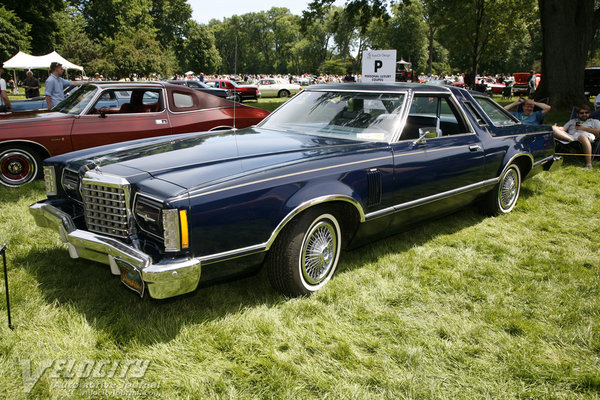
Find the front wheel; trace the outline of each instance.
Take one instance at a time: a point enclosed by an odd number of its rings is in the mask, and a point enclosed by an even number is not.
[[[521,175],[519,167],[513,163],[502,174],[498,183],[495,187],[486,197],[484,205],[484,210],[491,215],[497,215],[509,213],[515,207],[520,193],[521,183]]]
[[[270,251],[267,260],[267,271],[272,287],[284,294],[293,297],[297,296],[309,295],[323,287],[332,277],[337,267],[341,248],[341,230],[339,222],[334,215],[314,209],[307,212],[289,224],[279,236]]]
[[[34,180],[40,174],[41,158],[36,152],[25,147],[17,146],[7,146],[5,147],[0,147],[0,183],[9,187],[19,187]]]

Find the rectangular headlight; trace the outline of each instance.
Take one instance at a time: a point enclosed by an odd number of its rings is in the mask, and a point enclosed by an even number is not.
[[[164,239],[165,251],[170,252],[176,252],[181,250],[180,224],[179,221],[179,210],[175,209],[162,209],[162,218],[164,234]]]
[[[53,195],[57,195],[57,185],[56,174],[54,166],[44,166],[43,168],[44,178],[46,193],[48,196]]]

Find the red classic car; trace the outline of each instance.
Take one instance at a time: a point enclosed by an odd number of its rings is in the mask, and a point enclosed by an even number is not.
[[[21,112],[0,116],[0,183],[6,186],[16,187],[32,181],[41,174],[41,160],[48,157],[86,148],[119,142],[172,134],[248,127],[256,124],[268,115],[268,111],[239,104],[185,87],[161,82],[146,83],[101,83],[85,84],[50,111],[39,111]]]
[[[258,100],[261,96],[259,89],[255,86],[247,85],[243,86],[239,85],[232,81],[228,79],[211,79],[204,82],[209,86],[217,88],[226,89],[232,91],[234,96],[234,101],[241,102],[245,100]]]
[[[527,92],[530,76],[531,78],[531,73],[527,72],[519,72],[517,73],[513,73],[514,80],[513,91],[514,95],[525,95]],[[542,75],[538,73],[534,75],[538,78]]]

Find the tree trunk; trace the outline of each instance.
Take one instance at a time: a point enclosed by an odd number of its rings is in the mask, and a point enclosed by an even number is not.
[[[432,70],[433,57],[434,49],[434,40],[436,29],[433,25],[431,21],[429,21],[428,24],[429,30],[429,34],[428,38],[429,44],[428,48],[429,52],[428,65],[427,74],[431,76]]]
[[[539,99],[549,97],[551,106],[556,110],[570,110],[572,107],[589,101],[584,95],[584,70],[589,48],[593,38],[594,16],[594,0],[538,0],[542,31],[542,62],[541,81],[534,98]]]

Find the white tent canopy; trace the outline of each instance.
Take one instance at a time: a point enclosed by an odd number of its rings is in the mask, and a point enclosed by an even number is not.
[[[19,51],[17,54],[3,64],[4,69],[26,70],[33,69],[49,69],[52,62],[58,62],[62,64],[64,69],[73,69],[83,71],[83,67],[77,65],[70,62],[61,56],[56,51],[42,56],[33,56]]]

